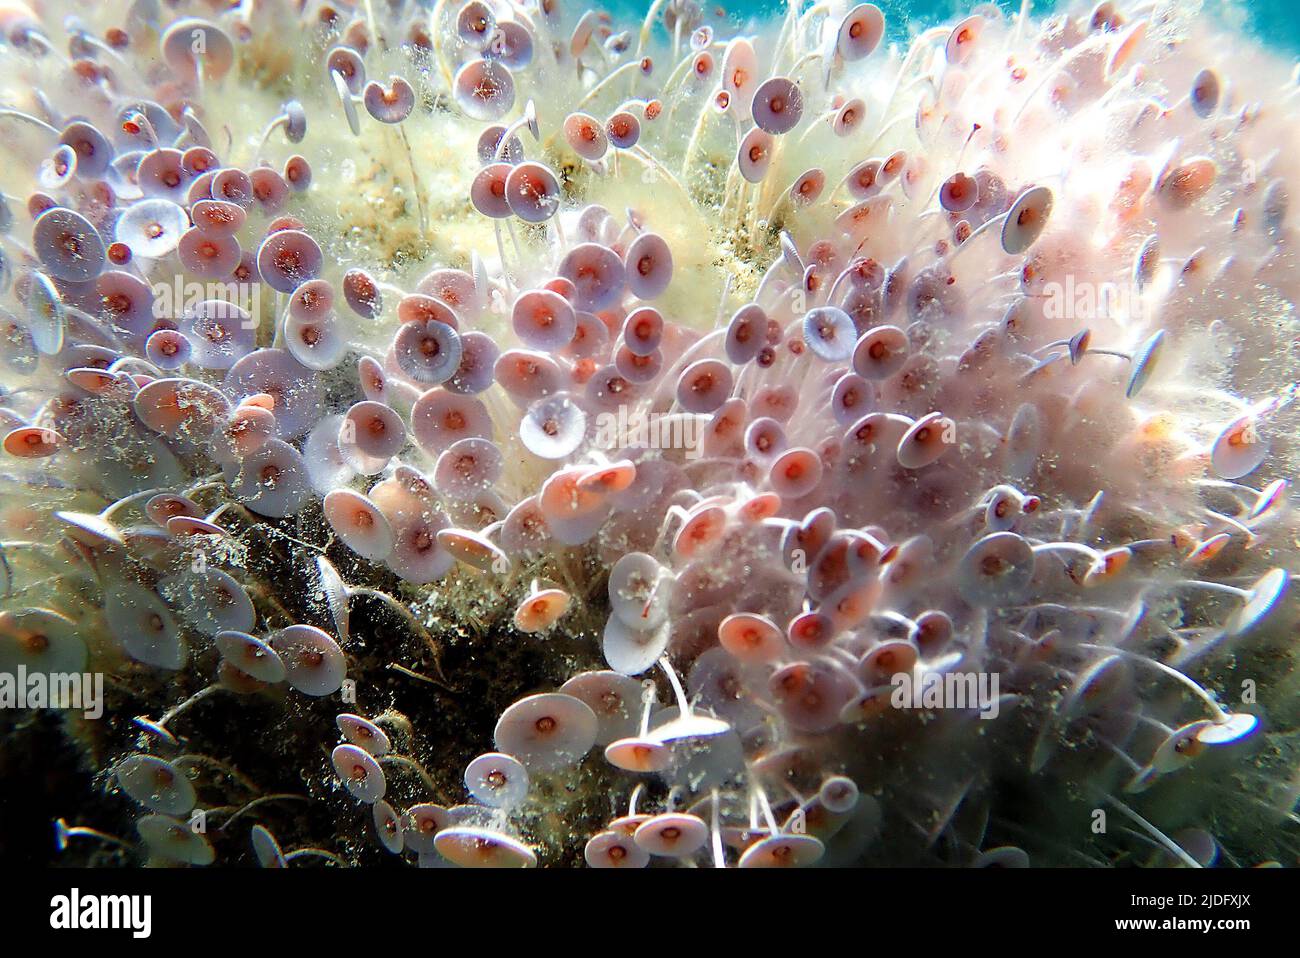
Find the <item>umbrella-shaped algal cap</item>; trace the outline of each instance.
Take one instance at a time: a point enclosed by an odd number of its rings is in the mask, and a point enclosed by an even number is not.
[[[156,814],[146,816],[137,823],[137,829],[151,854],[175,863],[205,866],[215,861],[215,852],[205,835],[196,832],[185,823],[171,816]]]
[[[117,220],[114,228],[116,241],[126,245],[134,256],[146,258],[160,258],[175,250],[189,224],[188,216],[181,207],[167,199],[144,199],[127,208]]]
[[[499,751],[515,756],[533,771],[552,771],[572,765],[581,760],[595,744],[598,726],[597,718],[591,708],[574,696],[558,693],[543,693],[525,697],[511,705],[502,713],[494,732],[494,741]]]
[[[1166,207],[1178,210],[1185,209],[1208,193],[1216,181],[1218,170],[1213,160],[1203,155],[1189,158],[1167,167],[1158,178],[1153,191]]]
[[[532,633],[544,632],[556,623],[570,607],[571,595],[562,589],[554,588],[533,590],[517,607],[513,618],[515,626],[522,631]]]
[[[142,754],[132,754],[125,759],[116,767],[115,774],[122,789],[132,798],[152,811],[174,816],[184,816],[194,808],[196,801],[195,789],[184,773],[170,763],[158,757]]]
[[[453,95],[458,105],[472,119],[490,122],[501,118],[509,111],[515,100],[515,86],[510,70],[499,62],[482,59],[468,61],[456,74],[453,84]]]
[[[945,48],[946,59],[952,64],[961,64],[978,49],[980,38],[986,24],[985,18],[977,13],[963,20],[955,26],[949,35]]]
[[[389,124],[400,123],[408,117],[414,108],[416,100],[415,91],[405,79],[395,75],[389,77],[389,85],[385,86],[377,81],[372,81],[366,85],[363,95],[363,102],[369,114],[378,121]]]
[[[219,423],[224,421],[230,414],[229,400],[221,390],[197,380],[176,378],[152,380],[137,392],[133,400],[133,406],[138,417],[147,427],[169,438],[202,442],[208,438]]]
[[[607,745],[604,751],[605,760],[615,767],[629,772],[640,773],[662,772],[672,765],[674,757],[672,749],[669,745],[640,736],[633,736],[616,740]]]
[[[1200,728],[1195,738],[1203,745],[1229,745],[1242,740],[1254,733],[1260,726],[1259,717],[1248,713],[1226,713],[1221,719]]]
[[[287,868],[287,863],[284,854],[278,842],[272,832],[264,826],[259,824],[254,826],[249,833],[252,846],[260,867],[265,868]]]
[[[41,354],[54,355],[63,348],[67,323],[67,312],[58,289],[50,278],[43,273],[36,271],[30,273],[31,281],[27,299],[26,325],[31,344]],[[10,346],[6,351],[17,352]],[[5,272],[4,268],[0,266],[0,273]]]
[[[138,276],[119,270],[110,270],[98,275],[94,286],[99,302],[99,316],[105,322],[133,337],[146,337],[154,328],[154,290]],[[124,244],[113,244],[124,249]]]
[[[821,840],[810,835],[786,834],[776,834],[764,838],[748,847],[741,856],[738,865],[742,868],[762,868],[805,867],[815,864],[824,855],[825,847]]]
[[[771,165],[775,141],[773,135],[756,127],[747,132],[737,148],[737,165],[742,176],[748,183],[759,183],[764,179]]]
[[[312,168],[310,162],[304,156],[294,155],[286,160],[283,170],[283,178],[294,192],[302,192],[310,187],[312,180]]]
[[[387,734],[377,725],[364,717],[349,713],[344,713],[336,716],[336,724],[348,743],[358,746],[377,758],[390,752],[391,743]]]
[[[236,399],[259,394],[269,394],[275,401],[273,409],[280,439],[292,440],[303,434],[317,421],[321,411],[323,387],[318,376],[295,359],[292,354],[282,349],[268,348],[257,350],[241,357],[229,370],[223,382],[224,393]]]
[[[649,554],[641,552],[630,552],[620,557],[610,571],[607,589],[611,608],[615,616],[629,629],[644,630],[655,629],[666,621],[669,609],[672,576],[670,571]]]
[[[471,437],[456,442],[438,456],[432,477],[434,486],[443,496],[454,498],[467,498],[491,488],[501,476],[503,465],[502,455],[496,444],[486,439]]]
[[[821,196],[825,186],[825,172],[819,168],[811,168],[802,173],[791,186],[788,194],[792,204],[796,207],[803,207],[811,205]]]
[[[570,114],[565,118],[562,128],[566,142],[583,159],[594,162],[601,159],[608,150],[608,137],[602,124],[595,118],[585,113],[576,112]]]
[[[603,633],[602,650],[606,661],[610,668],[626,675],[637,675],[652,667],[666,649],[670,636],[669,623],[665,617],[656,627],[631,628],[616,614],[609,617]]]
[[[519,805],[527,796],[529,784],[528,774],[522,763],[510,755],[493,752],[479,755],[467,765],[464,775],[465,786],[474,799],[490,807],[506,809]]]
[[[955,441],[955,423],[937,411],[928,414],[912,424],[900,439],[896,452],[898,463],[908,469],[919,469],[937,460]]]
[[[394,339],[393,347],[398,365],[404,375],[425,386],[437,385],[449,379],[459,366],[462,353],[461,339],[453,327],[436,319],[401,323]]]
[[[665,324],[662,314],[654,307],[642,306],[629,313],[624,322],[622,329],[624,344],[630,352],[638,356],[650,356],[658,350],[663,340]]]
[[[948,212],[961,213],[971,208],[979,199],[978,181],[973,177],[959,171],[945,181],[941,186],[939,192],[939,199],[941,207]]]
[[[340,426],[339,445],[349,463],[360,472],[367,475],[378,474],[406,443],[406,428],[401,418],[389,405],[371,400],[362,400],[349,408]]]
[[[1145,791],[1157,776],[1172,773],[1186,766],[1205,752],[1207,748],[1199,739],[1201,733],[1216,723],[1203,719],[1194,721],[1173,730],[1163,739],[1152,756],[1148,765],[1135,774],[1125,787],[1125,791],[1134,792]]]
[[[216,633],[214,642],[223,659],[241,671],[261,681],[276,685],[285,679],[286,669],[278,653],[263,641],[245,632],[234,630],[227,630]]]
[[[316,562],[323,602],[328,611],[340,643],[346,643],[350,637],[349,589],[334,565],[324,555],[317,555]]]
[[[709,413],[717,409],[730,397],[734,384],[732,370],[728,364],[716,359],[699,359],[685,368],[678,378],[675,391],[677,401],[684,410],[691,413]]]
[[[1289,582],[1289,573],[1281,568],[1274,568],[1265,573],[1244,591],[1244,602],[1227,623],[1225,630],[1229,636],[1239,636],[1249,631],[1276,610]]]
[[[317,371],[323,371],[331,369],[340,363],[348,350],[348,344],[338,319],[331,313],[307,316],[291,314],[285,317],[283,330],[286,349],[304,367]]]
[[[966,601],[975,606],[994,606],[1013,603],[1023,597],[1028,590],[1035,570],[1035,558],[1033,550],[1024,538],[1012,532],[995,532],[974,543],[960,561],[954,575],[957,590]]]
[[[885,18],[883,12],[875,4],[863,3],[852,8],[840,23],[836,39],[836,51],[846,61],[852,62],[869,56],[878,46],[884,34],[885,26]]]
[[[210,369],[229,369],[241,358],[251,353],[255,346],[256,323],[248,312],[236,303],[221,299],[213,299],[200,302],[186,309],[180,319],[179,330],[190,342],[192,359],[197,365]]]
[[[539,350],[557,350],[571,341],[576,329],[576,315],[571,304],[557,293],[546,289],[524,291],[515,301],[512,308],[512,325],[515,332],[526,346]]]
[[[858,664],[858,676],[869,686],[888,683],[891,677],[900,673],[910,673],[916,665],[920,654],[917,645],[908,639],[899,638],[881,641],[864,654]]]
[[[280,173],[268,167],[255,167],[249,174],[252,199],[259,205],[262,213],[271,214],[279,212],[287,201],[290,191],[290,185]]]
[[[721,85],[723,90],[730,94],[728,103],[742,113],[748,113],[760,80],[757,55],[752,43],[748,38],[738,37],[729,41],[724,51],[721,72]]]
[[[345,273],[341,283],[345,300],[352,311],[364,318],[375,319],[383,309],[383,295],[377,283],[364,269],[352,268]]]
[[[241,260],[241,250],[238,240],[233,237],[209,233],[196,227],[185,231],[178,245],[179,259],[187,271],[199,278],[216,279],[225,279],[231,276]]]
[[[480,135],[477,145],[477,154],[481,165],[485,166],[492,165],[496,160],[497,151],[501,150],[501,159],[508,165],[513,165],[523,160],[524,156],[522,141],[512,134],[509,141],[503,146],[502,142],[508,128],[501,124],[495,124],[485,128]]]
[[[335,46],[327,52],[325,63],[325,74],[336,73],[341,75],[350,93],[356,96],[361,94],[366,82],[366,71],[362,57],[358,52],[347,46]]]
[[[1217,436],[1210,449],[1210,463],[1214,473],[1222,479],[1233,480],[1242,478],[1255,470],[1269,456],[1270,444],[1260,433],[1258,419],[1252,415],[1245,415],[1228,424]]]
[[[506,351],[498,356],[493,369],[494,378],[518,405],[524,406],[542,397],[562,391],[565,377],[558,363],[548,355],[542,352],[520,349]]]
[[[670,248],[661,235],[649,232],[641,232],[628,246],[626,256],[626,273],[628,290],[639,299],[655,299],[667,289],[673,275],[673,260]]]
[[[289,684],[304,694],[316,697],[331,695],[341,687],[346,671],[346,660],[337,643],[321,629],[305,624],[297,624],[277,631],[268,637],[267,644],[278,653],[284,663]]]
[[[246,173],[238,168],[230,167],[215,172],[211,179],[209,192],[212,198],[236,204],[247,210],[252,209],[254,202],[252,178]],[[298,229],[302,224],[295,222],[291,229]],[[259,270],[263,267],[259,262]]]
[[[404,846],[404,826],[401,818],[388,802],[380,800],[372,804],[372,816],[377,836],[382,846],[389,852],[393,854],[400,854]]]
[[[511,551],[535,556],[546,551],[551,541],[551,536],[547,520],[541,509],[536,496],[528,496],[517,503],[509,512],[500,530],[500,539],[504,547]]]
[[[435,848],[444,858],[461,867],[474,868],[532,868],[537,864],[536,855],[530,848],[514,838],[501,832],[486,828],[456,825],[439,831],[434,840]]]
[[[553,460],[564,459],[581,446],[586,437],[587,415],[568,393],[557,393],[538,399],[530,405],[520,422],[518,435],[526,449],[542,459]]]
[[[773,490],[784,499],[797,499],[807,495],[817,488],[823,476],[823,467],[821,457],[813,450],[801,446],[784,451],[774,459],[769,470],[768,478]]]
[[[970,868],[1025,868],[1030,866],[1029,856],[1020,848],[1013,846],[999,846],[980,853],[972,862]]]
[[[235,59],[234,45],[229,35],[222,29],[209,21],[194,17],[186,17],[174,21],[162,35],[160,43],[163,59],[182,80],[196,79],[200,71],[207,81],[219,81],[230,71]]]
[[[469,529],[445,528],[436,532],[436,541],[439,547],[458,560],[483,571],[491,571],[501,568],[510,568],[510,560],[506,553],[484,535]]]
[[[357,554],[373,561],[382,561],[390,555],[394,546],[394,535],[388,520],[375,504],[367,496],[350,489],[335,489],[326,495],[323,502],[324,515],[340,539]]]
[[[1165,338],[1165,330],[1158,330],[1138,347],[1133,356],[1131,373],[1126,386],[1125,396],[1131,399],[1136,397],[1156,370],[1161,353],[1161,348]]]
[[[738,365],[747,363],[756,357],[765,344],[765,337],[768,324],[768,315],[759,305],[752,303],[741,307],[732,317],[727,328],[725,343],[725,350],[729,360]]]
[[[456,560],[439,542],[437,536],[448,524],[447,516],[439,510],[426,510],[421,512],[407,511],[393,514],[392,519],[395,542],[393,551],[387,561],[390,568],[403,579],[418,584],[428,583],[441,578],[449,572]]]
[[[854,353],[856,333],[852,318],[843,310],[835,306],[819,306],[805,313],[802,330],[804,342],[817,357],[826,362],[840,362],[848,359]]]
[[[641,132],[641,123],[633,113],[626,111],[619,111],[610,116],[605,125],[605,129],[611,143],[616,149],[630,149],[636,145],[640,138]]]
[[[1001,242],[1004,251],[1012,256],[1024,253],[1040,236],[1052,211],[1054,198],[1050,189],[1039,185],[1026,190],[1016,199],[1007,213],[1002,227]]]
[[[626,271],[624,264],[616,252],[608,247],[597,243],[583,243],[575,246],[569,251],[559,265],[557,274],[575,284],[575,297],[574,304],[580,311],[595,312],[611,308],[617,304],[624,290]]]
[[[372,804],[382,799],[386,792],[386,780],[381,767],[372,755],[361,747],[351,744],[343,744],[336,747],[330,755],[336,773],[349,793],[359,800],[368,804]]]
[[[565,682],[560,689],[561,693],[576,697],[588,705],[596,716],[598,725],[596,744],[604,746],[615,740],[631,736],[637,731],[642,700],[642,683],[638,680],[614,671],[590,671],[577,674]]]
[[[589,839],[584,848],[584,859],[590,868],[625,868],[634,869],[647,867],[651,856],[629,836],[619,831],[608,830],[597,833]]]
[[[666,813],[653,816],[641,824],[636,830],[633,837],[636,844],[651,855],[660,857],[683,858],[691,856],[707,842],[710,834],[708,825],[698,816],[682,813]]]
[[[87,658],[86,645],[78,634],[74,622],[60,613],[41,607],[0,612],[0,674],[17,675],[18,666],[24,666],[29,673],[77,673],[84,669]]]
[[[98,276],[106,264],[105,243],[90,221],[76,211],[55,206],[41,214],[33,226],[32,246],[50,275],[57,279],[73,282],[86,282]]]
[[[100,130],[86,120],[74,120],[65,127],[59,137],[60,145],[72,147],[76,155],[76,170],[79,177],[84,180],[93,180],[103,176],[108,170],[115,157],[114,148]]]
[[[268,439],[262,446],[248,455],[239,465],[238,471],[231,485],[233,494],[253,512],[271,518],[283,518],[297,513],[305,504],[311,493],[305,461],[296,448],[278,439]]]
[[[779,628],[768,616],[752,613],[735,613],[724,618],[718,627],[719,645],[740,662],[770,662],[782,656],[786,650],[785,638]]]
[[[1198,72],[1193,81],[1189,99],[1193,110],[1200,118],[1207,118],[1213,114],[1219,103],[1222,86],[1218,75],[1213,69],[1205,68]]]
[[[145,344],[145,357],[161,370],[168,371],[181,368],[189,361],[192,354],[192,343],[185,335],[175,330],[160,329],[150,335]]]
[[[214,635],[224,630],[247,631],[254,627],[256,615],[252,602],[239,582],[222,570],[208,567],[201,571],[186,571],[163,579],[159,584],[160,591],[178,608],[183,609],[187,622],[205,635]]]
[[[264,281],[278,292],[291,293],[301,284],[318,276],[323,265],[323,255],[319,246],[309,234],[299,229],[283,229],[270,234],[259,247],[257,257],[257,268]]]
[[[786,77],[772,77],[761,84],[756,91],[751,107],[752,116],[756,125],[765,132],[775,135],[787,133],[798,124],[802,116],[804,98],[799,86],[792,80]]]
[[[854,780],[842,775],[834,775],[824,780],[818,792],[818,799],[827,810],[835,814],[843,814],[852,811],[857,805],[860,795],[860,791]]]
[[[171,670],[179,669],[186,663],[187,651],[171,613],[156,593],[136,583],[124,580],[105,592],[104,608],[110,631],[119,642],[126,654],[137,661],[159,668]]]
[[[484,294],[480,287],[480,282],[486,287],[486,276],[478,274],[483,264],[475,256],[473,265],[474,274],[456,268],[437,268],[425,275],[416,286],[416,292],[436,299],[448,307],[470,317],[484,307]]]
[[[507,182],[513,167],[507,162],[495,162],[485,166],[475,175],[470,188],[470,199],[476,210],[489,218],[498,219],[508,218],[512,213],[511,207],[507,199]]]
[[[410,807],[405,814],[405,842],[407,847],[422,854],[435,853],[435,836],[440,830],[450,827],[454,824],[453,817],[447,808],[434,803],[421,803]]]
[[[53,515],[65,526],[64,533],[79,543],[98,549],[115,546],[126,546],[125,541],[118,529],[111,521],[96,514],[83,513],[64,510],[58,510]]]

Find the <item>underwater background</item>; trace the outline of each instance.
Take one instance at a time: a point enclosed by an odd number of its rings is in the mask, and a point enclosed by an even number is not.
[[[1240,2],[1217,0],[1205,6],[1208,15],[1220,17],[1224,24],[1258,37],[1277,48],[1300,53],[1300,17],[1292,0],[1244,0]],[[889,39],[901,40],[931,24],[956,17],[971,6],[958,0],[924,0],[920,3],[901,0],[882,0],[877,4],[886,14]],[[766,17],[782,11],[785,4],[772,0],[733,0],[722,5],[734,20]],[[603,5],[613,14],[642,15],[647,5],[639,0],[614,0]],[[1033,15],[1043,15],[1066,5],[1052,0],[1041,0],[1032,5]],[[998,0],[997,6],[1008,14],[1018,11],[1021,4]]]
[[[796,129],[783,128],[779,117],[766,118],[790,146],[784,156],[768,136],[745,141],[773,168],[746,168],[728,123],[710,124],[712,83],[663,102],[634,97],[623,104],[645,124],[639,151],[582,153],[597,66],[538,75],[521,67],[505,99],[486,66],[477,87],[443,89],[429,60],[421,61],[419,112],[408,123],[384,113],[388,92],[352,98],[321,82],[320,60],[337,38],[298,37],[289,4],[256,5],[261,19],[248,23],[245,51],[224,88],[203,105],[226,162],[269,171],[285,211],[248,205],[244,257],[256,250],[259,267],[292,283],[267,296],[272,317],[306,274],[355,293],[339,273],[381,276],[389,300],[436,312],[453,302],[482,349],[487,330],[505,349],[521,342],[550,353],[545,335],[515,315],[503,322],[484,302],[487,293],[504,303],[517,279],[506,265],[516,259],[524,288],[552,284],[576,301],[578,280],[611,268],[638,240],[662,288],[646,285],[589,309],[622,345],[633,333],[618,312],[638,300],[655,300],[664,323],[663,354],[654,345],[646,353],[681,377],[662,392],[691,412],[725,417],[712,401],[716,381],[734,382],[728,363],[677,368],[716,314],[729,336],[760,300],[772,312],[763,327],[773,348],[790,339],[776,369],[792,383],[793,400],[769,391],[761,423],[792,469],[752,456],[746,471],[719,485],[687,486],[693,463],[648,464],[599,536],[580,521],[550,552],[510,546],[503,580],[488,532],[558,477],[574,484],[630,482],[627,462],[584,448],[550,456],[546,438],[562,426],[508,367],[466,394],[493,390],[491,402],[465,399],[507,453],[496,480],[502,496],[457,513],[450,505],[455,529],[468,533],[440,553],[433,573],[389,543],[379,551],[350,522],[407,524],[427,548],[434,524],[408,503],[451,450],[420,432],[414,410],[442,385],[394,357],[393,331],[412,324],[373,322],[364,295],[338,311],[351,327],[347,357],[305,372],[285,355],[243,379],[216,363],[193,362],[183,375],[219,384],[236,415],[269,418],[263,397],[285,418],[303,419],[291,443],[273,440],[272,479],[262,482],[216,440],[196,439],[168,418],[168,401],[133,406],[147,430],[115,398],[95,396],[110,412],[93,411],[86,421],[56,403],[37,407],[41,389],[57,393],[62,370],[6,397],[19,421],[67,423],[75,457],[32,435],[33,458],[6,460],[0,516],[15,543],[15,582],[37,581],[41,548],[67,547],[67,582],[52,588],[49,604],[78,619],[77,633],[30,615],[110,675],[107,718],[0,712],[0,865],[284,864],[278,840],[310,857],[320,845],[339,861],[370,867],[445,865],[427,842],[417,852],[417,813],[442,829],[500,843],[501,854],[548,865],[615,864],[610,849],[635,854],[629,836],[615,833],[616,814],[677,809],[678,792],[689,794],[692,825],[726,818],[730,859],[752,851],[765,812],[767,841],[790,837],[790,820],[812,828],[800,855],[825,838],[826,864],[1185,864],[1188,857],[1231,864],[1296,863],[1300,700],[1296,699],[1295,589],[1286,590],[1300,540],[1289,481],[1295,470],[1294,384],[1300,354],[1287,348],[1296,335],[1294,248],[1285,177],[1293,172],[1291,113],[1273,107],[1284,71],[1273,58],[1256,74],[1241,67],[1239,45],[1214,42],[1219,24],[1278,52],[1277,61],[1300,52],[1297,18],[1286,3],[1206,3],[1200,22],[1177,25],[1193,38],[1186,51],[1149,51],[1168,100],[1147,99],[1132,122],[1133,143],[1103,137],[1128,119],[1119,82],[1138,44],[1114,51],[1115,67],[1051,87],[1052,108],[1015,99],[996,121],[1008,146],[976,137],[986,100],[965,88],[965,75],[943,76],[934,101],[902,102],[925,84],[889,82],[909,45],[927,27],[961,18],[972,3],[883,3],[886,43],[858,65],[871,78],[824,97]],[[892,674],[886,654],[951,663],[946,642],[978,648],[975,665],[1002,674],[1009,700],[1022,696],[1033,721],[986,735],[980,721],[899,722],[876,740],[853,736],[877,716],[872,684]],[[788,596],[789,541],[816,538],[829,512],[841,554],[816,601],[845,603],[848,622],[841,649],[868,692],[800,662],[780,672],[798,695],[769,682],[763,670],[741,669],[727,640],[746,624],[817,659],[822,636],[804,637],[798,625],[828,629],[800,589]],[[683,758],[681,780],[642,787],[631,771],[591,743],[530,754],[507,720],[520,715],[554,724],[616,693],[621,735],[635,733],[645,681],[658,697],[647,699],[640,732],[656,748],[728,732],[719,767],[735,761],[745,774],[718,771],[706,746]],[[1015,307],[977,301],[998,282],[1041,292],[1045,279],[1136,275],[1138,290],[1167,311],[1139,317],[1101,316],[1093,330],[1079,329],[1073,317],[1044,317],[1027,294]],[[854,403],[871,394],[907,431],[886,443],[885,464],[872,463],[867,492],[816,465],[817,482],[804,484],[810,460],[835,458]],[[492,146],[484,153],[484,123],[496,118],[513,125],[536,178],[527,189],[538,208],[509,208],[501,220],[470,190],[494,166]],[[16,58],[31,77],[16,70],[0,102],[112,122],[120,104],[83,103],[54,63]],[[943,401],[976,424],[970,457],[902,451],[920,422],[939,414],[910,394],[944,363]],[[371,402],[372,426],[410,420],[413,445],[354,470],[339,444],[339,414]],[[1164,828],[1181,844],[1118,829],[1111,845],[1085,833],[1078,814],[1099,780]],[[466,764],[512,751],[529,765],[532,791],[516,804],[488,812]],[[895,223],[877,249],[852,217],[871,217],[885,174],[839,131],[858,130],[881,156],[906,164]],[[221,570],[195,569],[188,545],[167,523],[205,516],[239,531]],[[42,186],[60,179],[48,156],[18,138],[0,183],[10,197],[31,194],[34,219],[48,201],[23,179],[37,168]],[[866,340],[891,308],[915,340],[905,373],[875,367]],[[840,310],[823,314],[823,327],[779,301],[800,290],[799,269],[814,294],[829,268],[852,291]],[[92,314],[96,298],[70,279],[80,266],[57,247],[13,258],[32,271],[37,260],[65,281],[50,286]],[[1249,469],[1216,466],[1215,479],[1200,479],[1212,450],[1253,444],[1256,419],[1272,430],[1272,454],[1247,457]],[[83,210],[63,236],[72,245],[90,242],[92,232],[127,234],[85,194],[58,200]],[[360,702],[342,706],[298,659],[305,648],[341,680],[346,652],[348,675],[365,679]],[[196,790],[177,787],[181,767],[192,772],[201,806],[239,821],[207,840],[183,833]],[[0,618],[6,660],[40,661],[36,625]],[[783,4],[724,3],[732,32],[770,30]],[[154,513],[132,499],[163,473],[193,513]],[[308,357],[317,339],[281,348],[290,323],[244,344],[240,361],[273,351]],[[564,360],[574,391],[594,415],[601,397],[583,389],[597,363],[575,351]],[[238,656],[282,649],[291,668],[274,679],[252,676]],[[660,581],[672,581],[672,647],[664,633],[627,625],[667,604]],[[157,62],[141,74],[160,99],[193,94]],[[1231,109],[1217,116],[1219,74],[1201,67],[1226,61],[1237,67]],[[763,381],[755,355],[728,356],[738,393]],[[407,65],[395,51],[368,52],[371,79],[402,75]],[[1092,42],[1106,49],[1117,31],[1045,36],[1042,48]],[[616,0],[603,6],[634,36],[645,4]],[[1259,678],[1262,707],[1230,711],[1238,681]],[[856,557],[885,593],[867,630],[863,609],[881,592],[858,588]],[[530,603],[561,601],[565,617],[527,626]],[[939,273],[937,265],[909,275],[906,256],[959,263],[960,278]],[[774,519],[784,536],[776,548],[739,521]],[[646,560],[620,593],[610,567],[630,557]],[[1060,156],[1077,149],[1077,192],[1062,189]],[[394,750],[378,770],[361,743],[391,736]],[[1066,8],[1086,21],[1087,4],[1034,4],[1034,20]],[[1080,145],[1061,131],[1086,116],[1096,141]],[[214,581],[238,594],[233,612],[202,591]],[[911,152],[885,134],[915,127],[924,149]],[[855,111],[845,95],[859,92],[893,112]],[[525,98],[537,97],[541,135],[529,134]],[[105,502],[120,506],[120,529],[95,518]],[[133,329],[129,349],[143,354],[144,338],[176,331]],[[563,684],[553,715],[527,711]],[[986,569],[1025,579],[1004,595]],[[831,196],[844,189],[862,203],[836,214]],[[175,642],[133,645],[148,625]],[[1179,136],[1151,128],[1166,104]],[[1013,210],[1031,224],[1024,236],[1006,232]],[[1089,663],[1090,655],[1112,642],[1133,647]],[[988,246],[957,258],[962,243],[982,234]],[[477,67],[479,54],[467,42],[460,71]],[[471,495],[439,475],[448,500]],[[390,775],[388,802],[366,789]],[[658,643],[663,658],[643,658],[638,642]],[[522,772],[519,761],[492,769],[497,779]],[[305,103],[310,136],[292,138]],[[1014,622],[1018,602],[1030,591],[1038,600]],[[485,461],[501,455],[491,441],[474,449]],[[576,3],[564,7],[564,30],[582,14]],[[1115,110],[1101,118],[1087,112],[1096,98]],[[953,333],[956,357],[928,323]],[[301,242],[262,262],[261,248]],[[783,402],[803,405],[773,428]],[[167,720],[184,729],[183,747],[166,732]],[[60,351],[40,349],[41,375]],[[328,341],[338,328],[304,326]],[[352,497],[332,513],[327,495]],[[1015,376],[1050,373],[1021,388]],[[903,307],[891,280],[908,283]],[[88,18],[103,8],[69,3]],[[983,369],[978,390],[962,377]],[[1074,244],[1094,230],[1096,248]],[[610,71],[626,50],[597,64]],[[34,107],[25,99],[34,87],[44,92]],[[997,59],[979,79],[1002,73]],[[1070,659],[1070,641],[1089,653]],[[683,534],[692,522],[703,544]]]

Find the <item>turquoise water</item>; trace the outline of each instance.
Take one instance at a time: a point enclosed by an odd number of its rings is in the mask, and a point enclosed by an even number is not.
[[[1203,4],[1207,14],[1220,20],[1228,27],[1238,27],[1270,44],[1293,53],[1300,54],[1300,10],[1294,0],[1258,0],[1254,2],[1223,2],[1216,0]],[[875,0],[885,13],[893,36],[900,39],[908,35],[908,24],[923,26],[949,18],[976,5],[979,0],[920,0],[914,3],[903,0]],[[768,14],[785,8],[784,0],[722,0],[722,6],[737,20]],[[644,12],[648,0],[608,0],[606,5],[613,12]],[[1041,13],[1065,5],[1049,0],[1041,0],[1032,6],[1035,11]],[[1019,9],[1020,3],[1001,0],[997,5],[1009,12]]]

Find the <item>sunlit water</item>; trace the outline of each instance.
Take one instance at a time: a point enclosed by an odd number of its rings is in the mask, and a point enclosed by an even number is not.
[[[1205,5],[1207,15],[1219,17],[1225,25],[1239,28],[1278,48],[1300,53],[1300,13],[1292,0],[1261,0],[1249,2],[1226,2],[1216,0]],[[887,15],[891,39],[903,39],[910,33],[963,12],[971,5],[957,0],[921,0],[917,2],[902,0],[882,0],[877,4]],[[748,18],[769,16],[784,10],[785,4],[779,0],[733,0],[722,5],[732,18],[743,21]],[[647,4],[642,0],[612,0],[604,5],[613,13],[633,16],[645,11]],[[1032,5],[1032,12],[1039,14],[1052,11],[1065,5],[1052,0],[1040,0]],[[997,6],[1007,13],[1017,11],[1021,4],[999,0]]]

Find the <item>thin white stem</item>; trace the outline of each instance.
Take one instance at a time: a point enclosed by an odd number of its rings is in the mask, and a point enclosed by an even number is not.
[[[1210,708],[1216,723],[1227,722],[1230,716],[1206,690],[1187,675],[1159,661],[1138,653],[1112,646],[1104,646],[1085,643],[1080,643],[1077,648],[1109,654],[1116,654],[1138,662],[1144,663],[1183,685]]]

